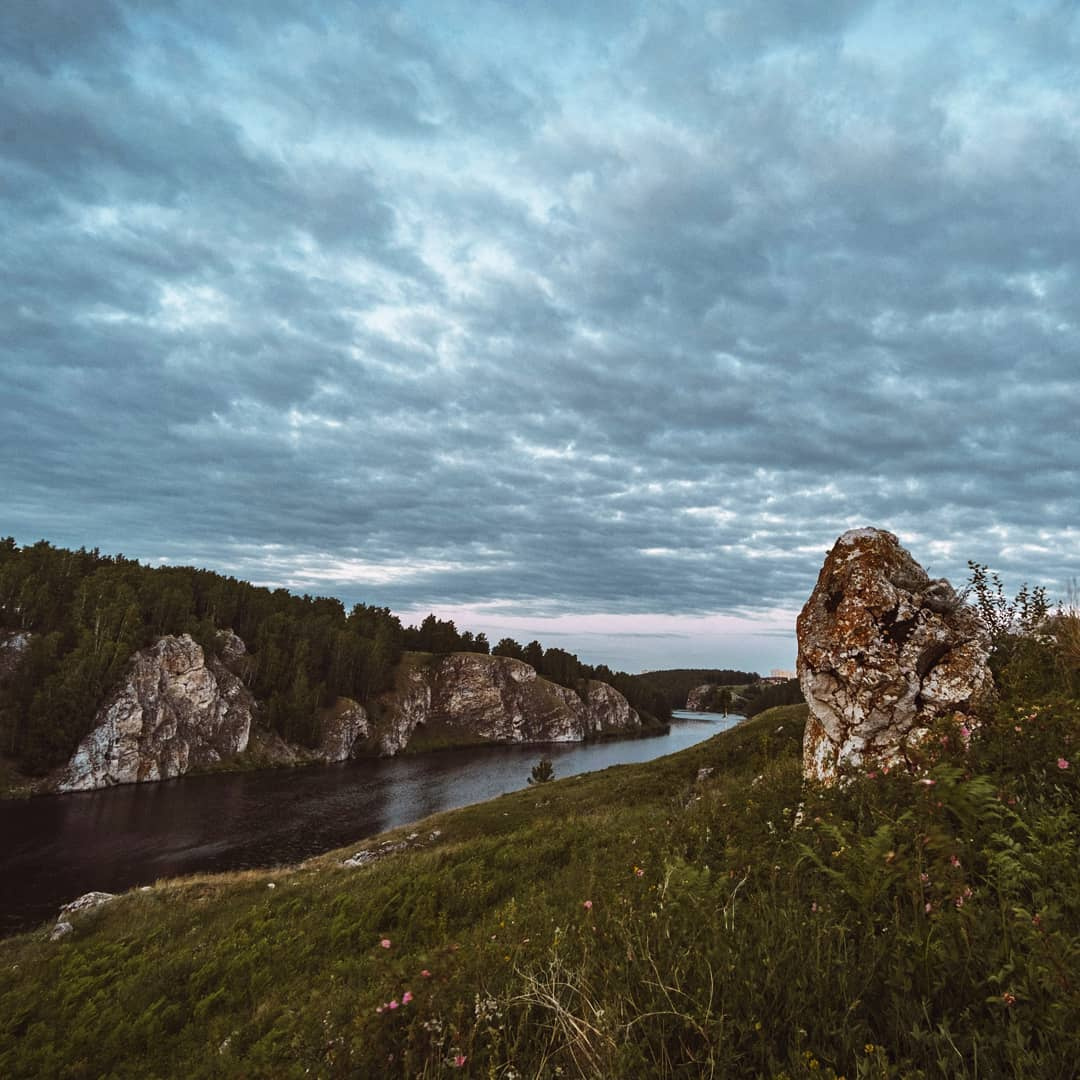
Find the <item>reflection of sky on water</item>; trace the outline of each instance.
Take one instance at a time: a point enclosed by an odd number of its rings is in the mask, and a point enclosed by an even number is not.
[[[688,747],[737,722],[739,718],[679,712],[668,736],[582,745],[569,743],[436,752],[329,766],[212,775],[29,800],[0,802],[0,929],[11,931],[50,917],[61,904],[91,889],[118,891],[168,876],[289,863],[431,815],[526,787],[531,768],[541,756],[552,759],[557,779],[620,764],[645,762]]]

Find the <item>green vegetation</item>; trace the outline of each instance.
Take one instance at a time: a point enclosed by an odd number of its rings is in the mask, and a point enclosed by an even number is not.
[[[28,651],[0,689],[0,750],[28,773],[40,774],[65,761],[90,727],[103,698],[123,674],[132,653],[165,634],[190,633],[210,654],[219,654],[224,641],[217,631],[232,628],[251,649],[241,673],[263,706],[263,723],[294,742],[313,745],[319,709],[332,706],[339,696],[365,700],[389,685],[403,646],[404,630],[388,609],[357,604],[347,616],[340,601],[259,588],[233,578],[188,567],[147,567],[125,557],[56,548],[44,541],[19,549],[11,538],[0,541],[0,631],[22,631],[31,634]]]
[[[544,784],[554,780],[554,769],[551,760],[546,758],[541,758],[537,765],[533,766],[528,782],[529,785]]]
[[[754,672],[747,672],[730,669],[666,669],[646,672],[638,677],[646,681],[662,694],[672,710],[685,708],[688,695],[693,688],[706,684],[735,687],[756,683],[760,676]]]
[[[1076,612],[1062,614],[998,666],[1001,699],[973,731],[952,719],[939,725],[912,771],[869,768],[831,789],[804,788],[801,772],[802,705],[772,709],[694,748],[658,761],[547,783],[388,834],[387,855],[356,869],[341,860],[376,840],[288,869],[161,882],[148,892],[135,891],[77,921],[73,935],[52,944],[44,930],[0,943],[0,1076],[281,1076],[686,1077],[759,1075],[785,1077],[1073,1076],[1080,1051],[1080,759]]]
[[[851,770],[831,789],[803,785],[800,752],[806,705],[775,707],[696,747],[657,761],[553,782],[447,814],[293,868],[163,881],[76,918],[72,934],[50,943],[47,927],[0,943],[0,1075],[7,1077],[475,1076],[480,1077],[1072,1077],[1080,1054],[1080,614],[1074,604],[1029,626],[1005,627],[994,643],[999,698],[976,725],[946,717],[924,742],[911,768]],[[361,849],[370,854],[350,868],[342,860]]]
[[[792,679],[775,684],[765,683],[756,683],[743,692],[738,703],[738,711],[749,718],[755,716],[764,711],[778,706],[802,703],[804,699],[798,680]]]
[[[29,647],[0,688],[0,791],[13,792],[26,786],[23,776],[40,776],[69,759],[105,698],[124,673],[132,653],[166,634],[189,633],[211,655],[221,656],[225,640],[220,631],[232,629],[249,649],[238,670],[260,704],[260,722],[291,742],[310,747],[318,740],[319,715],[345,697],[366,703],[393,684],[407,650],[427,654],[491,651],[485,635],[458,631],[454,623],[428,615],[418,627],[406,627],[386,608],[356,604],[347,615],[341,601],[261,588],[230,577],[190,567],[149,567],[122,556],[56,548],[44,541],[19,548],[11,537],[0,540],[0,636],[16,632],[29,633]],[[532,642],[524,649],[506,638],[494,652],[525,657],[543,675],[584,695],[585,681],[596,678],[615,685],[642,716],[648,730],[660,729],[671,717],[662,695],[641,678],[581,663],[575,655]],[[429,731],[419,740],[427,749],[461,742]]]

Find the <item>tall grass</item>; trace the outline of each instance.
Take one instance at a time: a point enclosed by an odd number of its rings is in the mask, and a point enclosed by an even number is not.
[[[554,782],[429,820],[409,848],[356,871],[341,865],[362,844],[292,869],[172,881],[124,897],[84,918],[69,939],[50,944],[44,931],[0,943],[0,1076],[775,1077],[1072,1076],[1080,1056],[1080,787],[1073,758],[1080,729],[1078,701],[1059,691],[1039,699],[1009,697],[975,730],[945,722],[913,772],[867,770],[834,789],[804,788],[799,765],[804,705],[772,710],[692,749],[653,763]]]

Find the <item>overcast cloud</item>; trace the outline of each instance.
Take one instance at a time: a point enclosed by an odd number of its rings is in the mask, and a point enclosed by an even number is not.
[[[634,669],[683,663],[792,666],[792,623],[835,536],[865,523],[892,528],[932,572],[963,581],[968,558],[1060,593],[1080,570],[1080,18],[1072,2],[923,4],[746,0],[716,4],[330,3],[284,0],[220,3],[9,0],[0,9],[0,440],[4,534],[227,570],[258,581],[388,605],[408,616],[434,609],[468,627],[571,647],[586,659]]]

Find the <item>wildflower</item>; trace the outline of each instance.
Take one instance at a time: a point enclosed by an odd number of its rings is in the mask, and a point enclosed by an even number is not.
[[[929,882],[929,875],[925,872],[921,872],[919,876],[921,882],[925,884]]]
[[[870,771],[866,774],[869,779],[873,779],[877,777],[877,771]]]
[[[812,913],[816,913],[818,910],[818,906],[815,900],[811,905],[811,909]]]
[[[964,896],[957,896],[954,901],[955,907],[958,909],[964,906]]]
[[[408,990],[403,993],[402,1000],[402,1004],[405,1005],[409,1004],[413,999],[413,994]]]
[[[1016,998],[1012,993],[1007,991],[1002,994],[1002,999],[1006,1007],[1011,1007],[1015,1004]]]
[[[643,877],[645,872],[643,868],[635,866],[634,871],[635,876],[639,878]]]
[[[955,853],[950,856],[950,864],[954,867],[960,867],[960,861]]]
[[[1064,757],[1059,757],[1057,761],[1057,767],[1062,770],[1065,770],[1069,768],[1069,763]]]
[[[936,782],[933,778],[925,777],[918,781],[918,783],[924,786],[930,787],[931,786],[935,786]]]
[[[399,1003],[395,998],[388,1003],[387,1008],[391,1010],[395,1010],[399,1008]]]
[[[455,1054],[452,1060],[453,1067],[460,1068],[464,1066],[467,1060],[466,1055],[460,1054]]]
[[[431,978],[431,972],[427,969],[423,969],[420,973],[421,977],[426,978]]]
[[[587,910],[591,910],[593,906],[592,900],[587,900],[583,902],[583,907]]]
[[[959,733],[965,745],[969,742],[972,734],[971,729],[964,725],[959,728]]]
[[[927,915],[931,912],[933,904],[928,901],[924,907],[924,911]]]
[[[379,943],[382,948],[387,949],[391,948],[391,941],[387,938],[382,938]]]
[[[376,1007],[375,1011],[377,1014],[381,1014],[384,1010],[384,1007],[381,1005]]]

